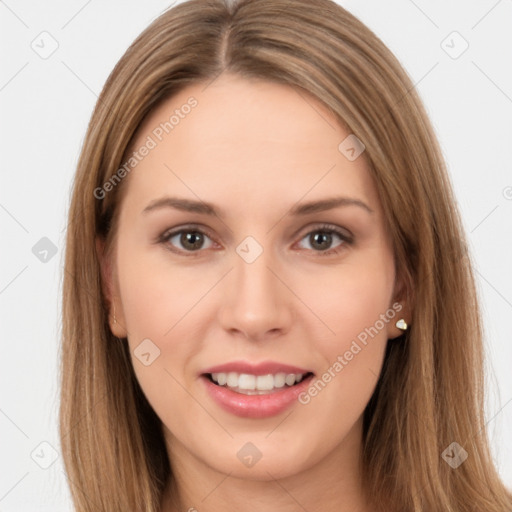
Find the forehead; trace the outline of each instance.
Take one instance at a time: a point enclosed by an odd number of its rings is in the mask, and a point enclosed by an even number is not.
[[[160,192],[178,191],[189,197],[197,196],[205,200],[214,194],[219,201],[233,201],[235,197],[265,198],[282,202],[296,202],[307,193],[311,200],[315,194],[344,193],[358,194],[370,201],[376,199],[370,175],[363,156],[351,162],[338,147],[350,134],[321,103],[303,91],[281,84],[226,75],[222,75],[209,84],[192,84],[158,106],[147,118],[139,131],[132,149],[137,150],[145,145],[151,148],[137,164],[130,176],[132,190],[141,201],[151,199]]]

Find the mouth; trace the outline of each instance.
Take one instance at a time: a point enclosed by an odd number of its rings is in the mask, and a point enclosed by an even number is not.
[[[262,419],[281,414],[298,401],[298,398],[311,384],[315,374],[306,371],[305,373],[282,373],[258,375],[247,373],[225,372],[218,372],[204,373],[200,376],[208,395],[217,405],[230,414],[243,418]]]
[[[302,381],[312,376],[313,372],[299,373],[287,373],[281,372],[273,374],[260,375],[256,375],[248,373],[226,372],[215,372],[203,374],[211,383],[217,386],[226,388],[233,392],[246,395],[266,395],[276,393],[286,389],[294,387]]]
[[[299,395],[307,389],[314,377],[314,373],[306,369],[275,362],[264,362],[257,365],[239,361],[209,368],[199,374],[201,380],[210,399],[223,410],[233,415],[244,418],[262,419],[280,414],[297,402]]]

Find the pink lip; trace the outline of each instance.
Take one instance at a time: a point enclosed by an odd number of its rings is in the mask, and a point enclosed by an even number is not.
[[[310,370],[272,361],[268,361],[255,364],[242,361],[234,361],[232,362],[208,368],[201,372],[201,374],[222,373],[227,373],[232,372],[250,374],[258,376],[262,375],[282,373],[291,374],[305,374],[310,372]]]
[[[250,418],[267,418],[281,413],[297,401],[298,396],[307,389],[315,375],[311,374],[299,383],[291,387],[285,387],[265,395],[245,395],[215,384],[205,375],[201,376],[201,381],[203,381],[210,396],[221,408],[230,413],[241,417]]]

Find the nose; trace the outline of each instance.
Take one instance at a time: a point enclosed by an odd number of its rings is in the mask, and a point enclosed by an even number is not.
[[[285,281],[276,269],[276,263],[269,255],[270,251],[265,251],[252,263],[247,262],[237,254],[234,255],[234,267],[225,280],[219,311],[220,319],[223,328],[230,333],[244,337],[251,341],[258,341],[278,337],[289,331],[293,317],[293,295],[283,282]]]

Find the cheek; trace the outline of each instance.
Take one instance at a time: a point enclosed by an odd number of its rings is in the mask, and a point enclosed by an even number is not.
[[[164,295],[162,282],[154,282],[154,275],[141,269],[126,273],[122,281],[121,292],[125,324],[128,334],[128,338],[132,351],[145,339],[151,340],[161,349],[165,333],[173,326],[173,307],[178,301],[178,294],[174,291],[167,290]]]
[[[190,398],[183,386],[188,387],[189,383],[185,382],[183,372],[188,362],[200,348],[190,342],[194,326],[190,321],[195,311],[194,305],[201,296],[198,289],[198,282],[192,283],[191,273],[176,270],[162,264],[163,257],[158,261],[150,254],[138,255],[135,248],[131,251],[126,245],[118,261],[120,290],[131,358],[136,377],[148,401],[165,424],[175,427],[176,419],[171,411],[184,410],[190,405]],[[190,410],[192,416],[197,412]]]
[[[311,308],[329,329],[324,326],[317,332],[315,349],[321,356],[321,372],[317,376],[316,385],[310,387],[302,402],[315,410],[315,415],[329,414],[323,421],[334,421],[342,425],[355,419],[362,413],[372,393],[380,372],[387,342],[387,330],[396,315],[391,305],[394,280],[394,268],[391,254],[380,253],[380,258],[374,258],[359,262],[355,265],[341,267],[335,272],[330,272],[330,280],[324,280],[326,286],[320,287],[316,278],[309,283],[310,289],[318,291],[309,294]],[[310,287],[314,280],[317,284],[316,288]]]
[[[126,239],[119,242],[118,272],[125,324],[128,334],[128,339],[133,366],[139,382],[149,400],[156,410],[172,409],[173,403],[189,399],[178,382],[188,387],[194,378],[186,370],[196,354],[202,350],[203,329],[210,324],[212,308],[207,296],[209,290],[217,278],[207,273],[202,273],[200,278],[195,268],[170,264],[164,251],[156,250],[143,250],[137,247],[136,243]],[[173,402],[165,402],[164,398]]]
[[[350,345],[351,341],[359,336],[363,339],[365,331],[377,323],[380,337],[386,337],[386,330],[387,324],[382,325],[380,318],[390,309],[395,279],[392,255],[383,251],[368,258],[361,259],[352,264],[341,265],[335,269],[330,269],[328,273],[324,271],[324,275],[302,278],[304,295],[307,291],[308,304],[328,328],[324,329],[325,335],[321,339],[325,340],[327,349],[343,350]]]
[[[173,337],[173,332],[193,309],[207,290],[208,278],[200,279],[193,269],[170,264],[164,252],[157,249],[143,251],[127,241],[124,246],[120,243],[118,266],[120,288],[126,325],[129,335],[134,340],[148,338],[157,340],[161,343]]]

